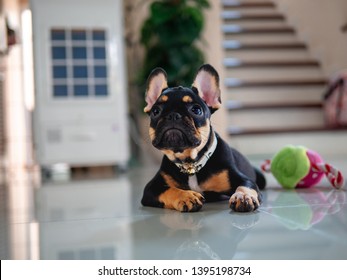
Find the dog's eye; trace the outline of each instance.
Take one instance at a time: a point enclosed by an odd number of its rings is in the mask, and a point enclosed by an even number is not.
[[[160,108],[156,106],[152,108],[151,113],[153,117],[154,117],[158,116],[161,112]]]
[[[192,112],[196,115],[202,115],[203,113],[203,111],[200,105],[196,104],[191,107],[191,112]]]

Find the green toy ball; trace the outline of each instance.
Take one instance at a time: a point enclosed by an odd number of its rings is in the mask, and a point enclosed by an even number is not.
[[[331,165],[324,162],[320,155],[316,152],[308,149],[302,146],[287,145],[275,154],[272,160],[266,160],[261,167],[263,171],[272,173],[276,179],[283,187],[288,189],[301,188],[309,188],[319,183],[325,174],[333,187],[340,189],[344,184],[344,179],[342,173]]]

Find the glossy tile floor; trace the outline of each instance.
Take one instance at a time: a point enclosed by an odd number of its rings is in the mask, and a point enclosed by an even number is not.
[[[339,191],[333,189],[325,182],[313,189],[294,191],[286,191],[278,187],[271,177],[268,188],[264,192],[265,201],[258,211],[248,214],[238,214],[229,210],[226,201],[205,204],[199,213],[180,213],[169,210],[142,207],[140,203],[143,187],[155,172],[155,168],[139,168],[130,170],[126,174],[109,179],[79,180],[68,182],[49,182],[38,186],[37,170],[17,167],[6,172],[7,183],[2,182],[0,191],[1,205],[0,243],[1,259],[347,259],[347,214],[346,189]]]

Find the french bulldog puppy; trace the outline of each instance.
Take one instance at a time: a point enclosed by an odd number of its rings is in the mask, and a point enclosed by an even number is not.
[[[212,128],[210,119],[212,115],[221,105],[219,82],[219,76],[216,70],[208,63],[200,67],[191,88],[183,87],[168,87],[166,72],[160,68],[154,69],[148,79],[145,99],[147,104],[144,110],[150,117],[149,135],[154,147],[163,152],[164,156],[159,170],[152,180],[145,187],[141,203],[145,206],[158,207],[177,210],[183,212],[193,212],[198,211],[202,208],[205,198],[215,197],[226,194],[229,198],[229,205],[232,210],[239,212],[250,212],[256,210],[261,203],[261,194],[259,190],[264,188],[266,183],[264,176],[250,164],[248,160],[239,152],[228,145]]]

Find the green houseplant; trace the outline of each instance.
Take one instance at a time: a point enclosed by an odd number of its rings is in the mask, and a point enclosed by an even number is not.
[[[170,86],[178,86],[176,85],[190,86],[198,69],[204,61],[204,57],[202,52],[198,47],[196,43],[200,40],[200,36],[204,25],[203,9],[208,8],[209,6],[208,0],[158,0],[151,3],[149,16],[144,22],[141,32],[141,43],[144,47],[145,51],[144,63],[140,74],[142,81],[145,81],[151,70],[157,67],[162,67],[168,73],[168,81]]]

